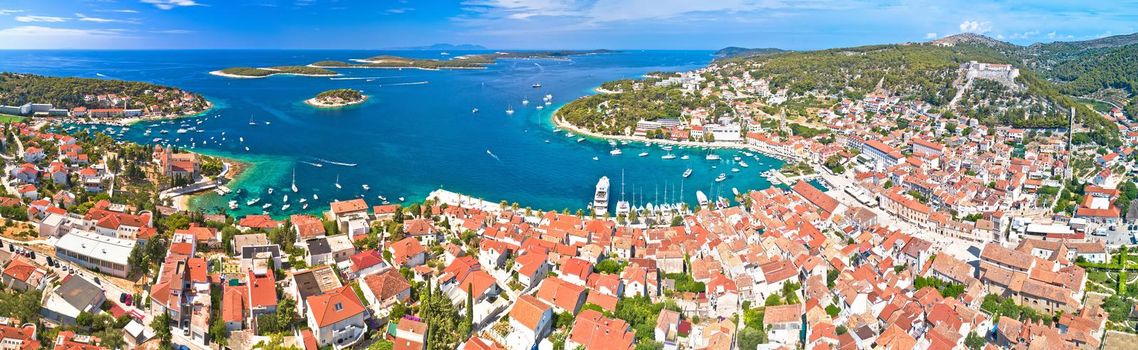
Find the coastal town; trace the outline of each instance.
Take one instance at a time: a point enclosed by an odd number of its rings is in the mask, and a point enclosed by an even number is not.
[[[0,305],[4,343],[16,348],[305,349],[678,349],[883,348],[887,349],[1012,348],[1124,348],[1135,340],[1136,316],[1127,245],[1133,244],[1130,204],[1138,194],[1129,178],[1137,132],[1124,131],[1124,146],[1072,145],[1068,131],[983,126],[978,120],[934,115],[928,105],[879,93],[814,111],[808,128],[826,131],[806,136],[802,124],[734,99],[757,95],[763,104],[778,106],[787,97],[760,78],[729,79],[722,86],[704,80],[722,67],[716,65],[655,82],[728,101],[736,116],[716,119],[708,109],[683,109],[678,120],[640,121],[626,137],[632,140],[737,148],[780,158],[797,171],[768,174],[781,185],[662,212],[618,204],[609,215],[609,182],[594,197],[606,210],[587,213],[544,211],[437,190],[420,203],[378,205],[359,199],[333,202],[325,213],[278,216],[205,213],[176,209],[153,194],[210,172],[198,156],[157,147],[114,148],[105,138],[55,133],[42,117],[6,126],[5,228],[0,256],[4,286]],[[1007,66],[974,64],[960,72],[985,79],[1014,73]],[[1136,127],[1120,110],[1103,113],[1125,130]]]

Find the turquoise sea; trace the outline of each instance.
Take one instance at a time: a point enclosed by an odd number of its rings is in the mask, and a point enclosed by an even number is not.
[[[210,71],[232,66],[265,66],[305,64],[321,60],[346,60],[384,54],[446,58],[441,51],[285,51],[195,50],[191,51],[0,51],[0,70],[48,75],[133,80],[175,86],[201,93],[218,106],[198,119],[135,125],[119,138],[146,144],[159,137],[202,153],[235,158],[253,164],[251,169],[229,186],[244,191],[223,197],[211,192],[194,198],[191,205],[210,211],[228,210],[225,203],[236,199],[241,205],[236,214],[260,213],[265,202],[274,204],[267,212],[277,216],[301,211],[300,198],[307,198],[309,212],[326,210],[328,201],[364,196],[370,204],[381,204],[380,195],[392,202],[420,200],[439,187],[493,201],[505,200],[540,209],[586,208],[599,177],[608,175],[613,185],[614,200],[620,199],[622,171],[625,197],[637,203],[695,201],[695,190],[730,197],[731,189],[760,189],[770,186],[759,173],[782,165],[779,160],[759,155],[747,157],[734,150],[674,149],[675,156],[690,155],[690,159],[661,160],[666,151],[641,144],[620,145],[624,155],[612,156],[607,140],[580,141],[555,131],[549,117],[557,107],[587,94],[604,81],[639,77],[648,72],[688,70],[704,66],[712,59],[710,51],[632,51],[572,57],[566,60],[504,60],[484,70],[340,69],[342,76],[333,78],[278,76],[260,79],[232,79],[208,75]],[[321,91],[336,88],[362,89],[369,98],[364,104],[339,110],[321,110],[302,103]],[[177,134],[181,123],[204,131]],[[722,161],[705,161],[707,152],[720,153]],[[538,111],[545,94],[552,95],[551,104]],[[736,165],[733,156],[743,156],[750,167]],[[291,207],[288,211],[279,210],[287,193]],[[299,194],[289,191],[294,171]],[[723,172],[728,179],[718,184],[713,179]],[[262,198],[255,206],[244,205],[250,198]],[[680,175],[690,167],[694,173],[686,180]],[[507,107],[517,111],[508,116]]]

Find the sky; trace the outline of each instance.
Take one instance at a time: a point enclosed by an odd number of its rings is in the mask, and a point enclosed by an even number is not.
[[[1019,44],[1081,40],[1138,32],[1138,0],[1094,1],[1047,0],[1037,1],[896,0],[878,1],[843,0],[0,0],[0,49],[382,49],[416,47],[439,43],[476,44],[495,49],[714,49],[730,46],[771,47],[800,50],[928,40],[964,32],[978,33]]]

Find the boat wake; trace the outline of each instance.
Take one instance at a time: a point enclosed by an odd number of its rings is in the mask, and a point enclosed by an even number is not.
[[[318,161],[329,164],[343,166],[350,167],[354,167],[358,165],[355,163],[349,163],[337,162],[324,159],[317,158]]]
[[[500,162],[501,162],[501,160],[498,156],[494,154],[488,149],[487,148],[486,152],[489,156]]]
[[[397,86],[418,85],[422,85],[429,84],[429,81],[421,81],[419,82],[412,82],[400,83],[384,84],[379,85],[381,86]]]
[[[381,79],[402,78],[407,76],[378,76],[374,77],[334,77],[328,79],[330,80],[362,80]]]

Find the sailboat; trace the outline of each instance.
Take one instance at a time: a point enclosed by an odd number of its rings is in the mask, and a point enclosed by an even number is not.
[[[335,187],[338,189],[342,189],[342,187],[339,182],[339,175],[337,174],[336,182],[335,183]]]
[[[686,178],[691,176],[693,171],[691,168],[689,168],[683,173],[683,177]]]
[[[524,99],[520,102],[524,105],[522,106],[525,106],[529,104],[529,102],[528,98],[522,98]]]
[[[512,106],[508,106],[506,110],[507,115],[513,115],[514,113],[514,108],[513,110]]]
[[[295,181],[295,168],[294,168],[292,176],[292,180],[291,189],[294,193],[298,192],[298,188]]]
[[[253,114],[251,113],[250,119],[248,124],[251,126],[255,126],[258,125],[253,118]]]

